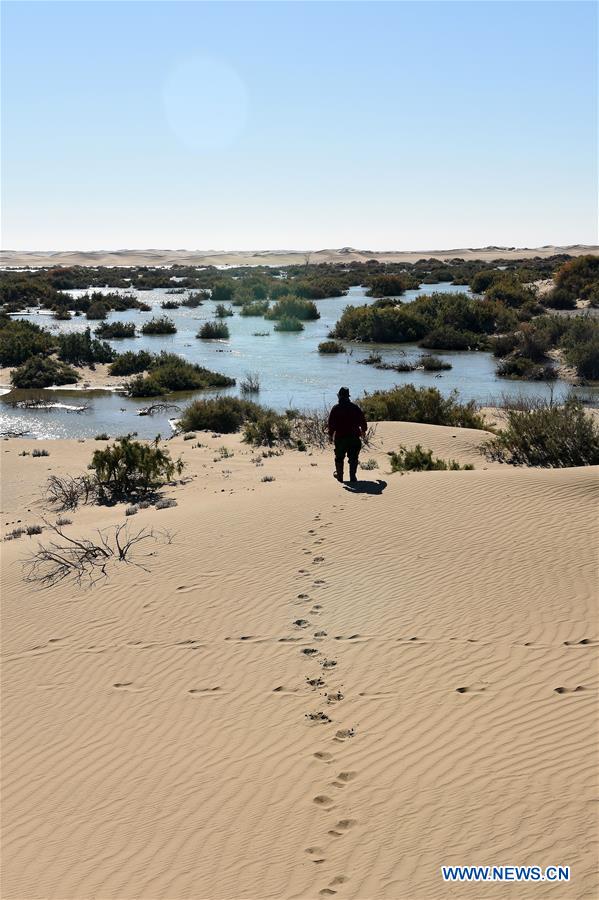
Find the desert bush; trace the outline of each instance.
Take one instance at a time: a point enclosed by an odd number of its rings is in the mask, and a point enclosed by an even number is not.
[[[565,288],[556,287],[542,297],[544,306],[552,309],[569,310],[576,308],[576,294]]]
[[[275,481],[276,480],[274,476],[272,475],[265,475],[261,477],[261,482],[266,483],[270,483]]]
[[[74,539],[66,535],[60,526],[46,523],[56,537],[47,545],[38,544],[38,550],[27,559],[24,564],[26,581],[38,584],[43,587],[49,587],[63,581],[74,580],[78,585],[87,580],[91,585],[108,576],[112,563],[123,562],[136,565],[148,572],[147,568],[135,559],[134,554],[139,545],[146,541],[156,541],[160,537],[151,530],[143,529],[136,532],[129,532],[125,523],[97,533],[98,537],[94,540],[83,538]]]
[[[135,515],[139,511],[139,507],[135,504],[128,506],[125,510],[125,514],[126,516],[130,516]]]
[[[178,355],[164,352],[153,357],[148,367],[149,373],[147,377],[138,376],[130,381],[127,386],[127,391],[130,396],[143,397],[159,396],[164,393],[230,386],[235,385],[235,380],[229,377],[188,362]]]
[[[589,254],[574,258],[564,263],[558,270],[555,276],[556,289],[561,291],[575,299],[590,299],[595,296],[599,285],[599,257]]]
[[[382,363],[382,356],[379,352],[375,351],[371,351],[368,356],[357,361],[361,364],[368,365],[372,365],[376,367]]]
[[[200,431],[205,430],[224,434],[238,432],[245,422],[257,419],[262,414],[262,407],[250,401],[226,396],[195,400],[183,410],[179,423],[179,428],[183,431]]]
[[[41,534],[43,530],[43,526],[36,524],[37,525],[26,526],[26,535],[31,536]]]
[[[379,391],[363,396],[360,404],[367,418],[371,421],[407,421],[475,428],[484,428],[483,418],[478,414],[474,400],[463,404],[458,401],[458,393],[454,391],[446,398],[435,388],[430,387],[418,388],[411,384],[401,385],[386,391]]]
[[[442,326],[432,330],[419,342],[420,346],[426,349],[451,350],[477,350],[486,348],[488,340],[486,336],[467,331],[461,331],[450,326]]]
[[[504,272],[501,278],[494,280],[493,284],[485,291],[487,300],[496,300],[508,307],[517,308],[524,304],[534,301],[535,295],[532,289],[523,285],[521,281],[513,275],[509,275]]]
[[[131,338],[135,337],[135,324],[131,322],[124,322],[116,321],[111,323],[103,322],[95,329],[95,334],[97,338],[106,339],[116,339]]]
[[[77,382],[80,377],[72,367],[54,359],[42,356],[35,356],[30,358],[11,372],[11,382],[15,387],[24,389],[33,388],[43,388],[55,385],[71,384]]]
[[[222,280],[215,283],[212,288],[211,295],[212,300],[218,303],[224,303],[232,300],[234,293],[234,282]]]
[[[454,460],[445,460],[438,458],[433,458],[431,449],[425,451],[419,443],[413,448],[408,448],[401,446],[399,451],[390,453],[391,472],[447,470],[472,470],[474,467],[470,464],[461,467],[458,462]]]
[[[257,418],[249,421],[245,424],[243,440],[254,446],[261,446],[290,445],[292,438],[292,423],[286,416],[278,414],[270,410],[263,410]]]
[[[549,403],[537,403],[536,408],[523,411],[507,409],[507,424],[483,449],[489,458],[517,465],[558,468],[599,464],[599,427],[585,411],[579,400],[570,397],[562,406]]]
[[[89,475],[72,476],[68,475],[64,476],[51,475],[47,480],[45,487],[43,500],[47,505],[54,506],[59,510],[74,510],[80,505],[84,505],[95,498],[96,487],[93,479]]]
[[[571,365],[575,367],[578,374],[581,378],[591,380],[599,380],[599,336],[596,336],[590,341],[583,344],[566,348],[564,355],[567,362]]]
[[[177,501],[172,498],[163,498],[156,501],[155,508],[158,510],[170,508],[177,506]]]
[[[422,354],[417,361],[416,365],[423,368],[426,371],[431,371],[435,372],[437,371],[448,370],[452,368],[452,364],[439,358],[431,354]]]
[[[256,372],[252,373],[248,372],[245,377],[240,383],[240,392],[244,395],[256,394],[260,392],[260,375]]]
[[[174,310],[179,309],[180,305],[179,302],[172,300],[167,300],[160,303],[160,308],[164,310]]]
[[[350,305],[344,311],[331,333],[332,338],[372,342],[414,342],[425,336],[427,326],[423,319],[413,313],[410,304],[405,306],[399,305],[378,307],[372,306],[355,307]]]
[[[226,323],[217,321],[208,321],[203,324],[196,337],[203,339],[227,339],[230,335],[229,329]]]
[[[296,318],[291,318],[285,317],[277,321],[274,327],[274,331],[285,332],[300,332],[304,330],[303,322]]]
[[[378,462],[374,458],[370,458],[362,462],[359,463],[361,469],[368,471],[374,470],[379,468]]]
[[[279,320],[283,321],[287,319],[291,319],[303,321],[319,319],[320,315],[314,302],[290,294],[279,297],[281,298],[264,314],[267,319]]]
[[[524,356],[510,356],[503,359],[501,363],[497,366],[496,373],[499,377],[512,378],[517,378],[535,381],[556,379],[557,375],[555,368],[550,364],[543,364]]]
[[[408,289],[417,288],[420,280],[407,274],[384,274],[374,276],[369,279],[368,296],[377,297],[400,296]]]
[[[321,342],[318,346],[318,352],[322,354],[337,354],[345,352],[345,346],[338,341],[334,340],[326,340],[328,341]]]
[[[86,318],[89,320],[101,320],[106,318],[110,310],[106,304],[98,300],[99,301],[92,301],[87,307],[85,311]],[[75,304],[78,301],[74,301]]]
[[[110,436],[106,433],[99,433],[101,434],[97,434],[94,438],[96,440],[108,440]]]
[[[176,333],[177,329],[175,324],[172,320],[165,316],[161,317],[154,317],[142,326],[141,331],[144,335],[163,335]]]
[[[154,357],[149,351],[142,350],[137,352],[129,351],[119,354],[109,367],[109,374],[113,376],[126,376],[143,372],[149,369]]]
[[[147,494],[150,490],[171,479],[175,473],[180,474],[184,466],[182,459],[172,460],[168,451],[159,447],[158,439],[149,444],[133,440],[128,436],[119,438],[112,444],[103,449],[95,450],[89,467],[94,470],[99,500],[112,500]]]
[[[196,308],[202,305],[203,301],[210,298],[208,292],[191,292],[186,298],[181,301],[181,306],[189,308]]]
[[[50,454],[48,450],[43,448],[42,449],[34,448],[31,453],[32,457],[36,458],[37,457],[48,457]]]
[[[254,300],[242,304],[240,312],[241,315],[249,317],[256,316],[265,316],[269,309],[270,305],[268,300]]]
[[[233,308],[229,307],[222,303],[218,303],[215,308],[215,315],[219,318],[232,317],[234,314]]]
[[[25,528],[20,527],[16,527],[6,534],[4,540],[8,541],[13,540],[19,539],[22,535],[26,533]]]
[[[72,332],[58,335],[58,357],[64,362],[77,366],[111,362],[115,359],[116,353],[107,343],[96,338],[92,338],[90,329],[86,328],[84,332]]]
[[[0,366],[17,366],[25,362],[31,357],[46,356],[54,351],[56,347],[56,339],[48,332],[33,323],[20,320],[12,320],[7,317],[0,316]]]

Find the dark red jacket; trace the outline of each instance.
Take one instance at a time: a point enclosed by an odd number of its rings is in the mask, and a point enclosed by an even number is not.
[[[350,401],[345,401],[337,403],[331,410],[328,425],[329,434],[331,438],[334,432],[336,438],[353,437],[360,437],[361,433],[366,430],[367,426],[366,418],[360,407]]]

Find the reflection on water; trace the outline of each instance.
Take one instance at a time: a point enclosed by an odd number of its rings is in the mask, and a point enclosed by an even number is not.
[[[261,384],[259,402],[281,410],[291,407],[306,409],[332,404],[339,385],[347,385],[355,397],[364,392],[410,382],[418,386],[435,386],[445,394],[456,388],[463,398],[486,403],[504,393],[561,398],[571,389],[563,382],[512,382],[495,376],[496,360],[487,352],[444,352],[437,354],[452,364],[453,368],[439,375],[418,371],[403,373],[375,369],[358,363],[375,348],[387,363],[401,359],[412,361],[423,351],[415,345],[347,344],[348,354],[322,355],[316,350],[348,304],[358,305],[371,302],[362,287],[353,287],[347,296],[316,301],[322,318],[305,324],[305,329],[300,335],[274,332],[274,323],[259,317],[242,317],[235,307],[235,316],[227,319],[231,337],[228,341],[202,341],[195,338],[202,321],[214,318],[214,304],[210,301],[195,309],[170,310],[164,313],[175,321],[179,332],[168,336],[147,336],[110,342],[118,351],[147,349],[155,353],[163,349],[240,380],[249,372],[259,372]],[[171,434],[170,419],[177,417],[174,409],[152,416],[139,416],[137,411],[149,405],[150,400],[131,399],[115,392],[54,389],[50,391],[10,391],[0,396],[0,431],[27,431],[30,436],[58,438],[94,436],[102,432],[112,436],[136,431],[142,437]],[[82,315],[65,322],[57,322],[36,310],[26,318],[60,331],[79,331],[91,324]],[[159,304],[166,299],[181,299],[158,289],[150,292],[139,292],[138,296],[153,306],[155,314],[163,314]],[[141,326],[153,314],[130,310],[111,314],[108,321],[126,321]],[[9,404],[40,394],[50,403],[63,405],[50,409],[25,409]],[[173,395],[168,399],[182,407],[193,397],[222,393],[239,394],[238,387],[225,390]],[[407,300],[432,291],[466,291],[464,287],[442,284],[407,292],[402,299]],[[599,402],[599,388],[584,388],[583,393]],[[89,405],[80,411],[70,408]],[[86,292],[72,290],[73,295]],[[256,332],[268,333],[257,337]]]

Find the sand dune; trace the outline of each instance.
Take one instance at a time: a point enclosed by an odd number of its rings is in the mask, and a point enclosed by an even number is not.
[[[21,580],[20,561],[39,538],[3,542],[3,898],[26,898],[377,898],[500,897],[506,886],[443,884],[441,864],[563,864],[573,869],[569,885],[521,884],[511,892],[520,899],[597,897],[596,798],[597,695],[596,552],[597,469],[519,470],[485,462],[478,450],[484,432],[389,422],[379,426],[372,456],[379,464],[356,493],[333,481],[329,455],[289,453],[264,460],[234,437],[199,436],[200,449],[178,438],[169,445],[187,459],[191,482],[167,489],[177,508],[140,511],[130,523],[172,529],[176,538],[147,561],[150,572],[127,566],[92,591],[68,586],[35,592]],[[41,443],[13,440],[2,442],[4,530],[41,520],[36,498],[49,471],[83,471],[96,442],[47,441],[50,458],[19,457],[19,451]],[[476,471],[389,474],[386,452],[401,443],[422,443],[440,455],[474,463]],[[123,508],[84,507],[72,515],[74,536],[124,520]],[[215,463],[222,444],[235,454]]]
[[[544,257],[565,253],[574,256],[591,253],[599,254],[599,247],[579,244],[566,246],[548,245],[536,248],[493,247],[438,250],[381,251],[373,250],[360,250],[349,247],[314,251],[282,250],[241,251],[205,250],[127,249],[108,251],[36,251],[8,250],[0,251],[0,267],[76,266],[134,266],[138,265],[163,266],[178,264],[205,266],[241,266],[264,265],[272,266],[301,265],[308,261],[312,263],[343,263],[375,259],[385,262],[414,262],[423,258],[446,260],[456,258],[491,261],[498,259],[519,259],[537,256]]]

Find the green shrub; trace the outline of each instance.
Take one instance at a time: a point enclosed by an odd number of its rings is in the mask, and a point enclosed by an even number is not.
[[[382,274],[369,278],[367,296],[377,297],[400,296],[408,289],[417,288],[420,280],[406,274]]]
[[[112,500],[147,494],[150,490],[171,479],[176,472],[180,474],[184,466],[181,459],[173,461],[168,451],[159,448],[158,439],[149,445],[133,440],[129,436],[119,438],[111,445],[94,451],[90,467],[94,471],[99,497]]]
[[[107,343],[91,337],[91,329],[87,328],[82,332],[71,332],[58,335],[58,356],[63,361],[77,366],[111,362],[115,359],[116,353]]]
[[[576,295],[569,289],[557,287],[546,294],[542,298],[544,306],[553,309],[568,310],[576,308]]]
[[[431,371],[435,372],[444,370],[448,370],[452,368],[452,364],[431,354],[422,354],[417,361],[416,365],[423,368],[426,371]]]
[[[160,303],[160,308],[164,310],[174,310],[179,309],[180,305],[179,302],[172,300],[167,300]]]
[[[269,309],[270,304],[268,300],[256,300],[242,304],[240,312],[241,316],[265,316]]]
[[[326,340],[328,341],[321,342],[318,346],[318,352],[324,354],[337,354],[345,352],[345,348],[343,344],[335,340]]]
[[[214,302],[223,303],[228,302],[232,300],[234,293],[234,282],[222,280],[215,283],[212,289],[211,298]]]
[[[569,260],[562,265],[557,272],[555,278],[556,289],[564,291],[575,299],[589,299],[596,294],[599,284],[599,257],[589,254]]]
[[[461,467],[458,462],[454,460],[448,460],[448,461],[433,457],[431,449],[425,451],[419,443],[413,448],[409,449],[403,446],[400,447],[399,451],[390,453],[391,472],[447,470],[472,470],[474,467],[470,464]]]
[[[181,301],[181,306],[189,308],[196,308],[202,305],[202,304],[205,299],[209,299],[210,295],[206,292],[197,291],[199,292],[191,292],[186,298]]]
[[[263,414],[263,408],[251,401],[225,396],[194,401],[183,410],[179,423],[180,431],[197,431],[204,430],[222,433],[235,433],[248,421],[253,421]]]
[[[86,318],[90,320],[101,320],[106,318],[110,308],[104,303],[100,301],[92,301],[85,311]]]
[[[261,446],[290,445],[292,441],[292,423],[286,416],[278,414],[270,410],[263,410],[257,418],[246,422],[244,430],[244,441],[254,446]]]
[[[521,465],[558,468],[599,464],[599,428],[590,416],[586,414],[581,403],[575,399],[570,399],[562,406],[543,403],[535,409],[525,411],[507,410],[507,425],[485,447],[485,453],[489,458],[517,465]]]
[[[131,322],[122,322],[117,321],[110,323],[102,322],[95,330],[95,334],[97,338],[106,339],[112,339],[131,338],[135,337],[135,324]]]
[[[360,404],[367,418],[371,421],[406,421],[475,428],[484,428],[483,418],[477,413],[474,401],[469,401],[465,404],[458,403],[458,395],[455,391],[445,398],[436,388],[428,387],[417,388],[411,384],[401,385],[386,391],[379,391],[363,396]]]
[[[265,313],[265,318],[277,320],[294,319],[302,321],[315,320],[319,318],[320,314],[314,302],[291,295],[284,295]]]
[[[581,378],[591,380],[599,380],[599,335],[597,335],[587,342],[569,347],[565,349],[564,354],[566,361],[571,365],[575,367],[578,374]]]
[[[217,321],[208,321],[203,324],[196,337],[203,339],[227,339],[230,335],[229,329],[226,323]]]
[[[277,321],[274,327],[274,331],[285,332],[300,332],[304,330],[303,322],[296,318],[290,318],[286,317]]]
[[[34,388],[43,388],[58,385],[76,383],[80,377],[74,368],[52,358],[40,356],[34,356],[15,369],[11,375],[11,383],[17,388],[25,389]]]
[[[528,287],[524,286],[517,277],[503,273],[503,277],[494,281],[486,292],[487,299],[498,301],[509,307],[517,308],[526,303],[533,301],[535,297],[534,292]]]
[[[177,329],[173,321],[164,315],[163,317],[153,318],[142,326],[141,330],[144,335],[163,335],[176,333]]]
[[[460,331],[450,326],[442,326],[431,331],[419,342],[420,346],[426,349],[451,350],[474,350],[483,349],[487,346],[488,340],[486,336],[467,331]]]
[[[151,358],[148,368],[149,374],[144,378],[139,376],[131,381],[127,387],[130,396],[139,397],[149,397],[171,392],[195,390],[208,388],[227,387],[235,384],[235,380],[229,377],[189,362],[177,355],[164,352]]]
[[[219,318],[223,318],[233,316],[234,312],[232,308],[228,307],[221,303],[218,303],[215,308],[215,315]]]
[[[422,319],[411,312],[411,304],[406,306],[401,305],[380,307],[370,306],[353,307],[347,306],[333,330],[331,336],[335,338],[371,342],[411,342],[416,341],[423,337],[427,330],[426,324]]]
[[[0,317],[0,366],[16,366],[26,361],[29,357],[50,354],[56,349],[56,340],[51,334],[33,323],[21,320],[12,320],[7,317]]]
[[[552,365],[539,363],[525,356],[511,356],[502,360],[495,373],[500,377],[531,380],[535,381],[544,380],[551,380],[557,377],[556,371]]]
[[[138,352],[128,351],[118,355],[109,368],[109,374],[115,376],[126,376],[143,372],[148,370],[154,358],[153,354],[144,350]]]

